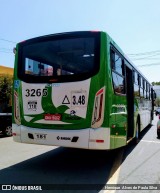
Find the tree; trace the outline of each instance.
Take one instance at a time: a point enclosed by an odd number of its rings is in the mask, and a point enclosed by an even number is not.
[[[153,86],[158,85],[160,85],[160,82],[152,82],[152,84]]]
[[[0,102],[1,106],[6,106],[8,105],[10,100],[11,100],[12,94],[12,88],[13,78],[12,76],[4,75],[5,76],[0,76]]]

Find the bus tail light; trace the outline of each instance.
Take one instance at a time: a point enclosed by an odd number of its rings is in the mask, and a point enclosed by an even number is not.
[[[97,143],[104,143],[104,140],[96,140]]]
[[[104,140],[100,139],[90,139],[89,142],[98,143],[104,143]]]

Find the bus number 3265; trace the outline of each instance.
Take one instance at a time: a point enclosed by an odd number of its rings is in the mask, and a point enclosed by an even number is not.
[[[26,89],[26,95],[24,96],[29,97],[33,97],[37,96],[38,97],[43,96],[47,96],[48,94],[48,90],[46,89]]]

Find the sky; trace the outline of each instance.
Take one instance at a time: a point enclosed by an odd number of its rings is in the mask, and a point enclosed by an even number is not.
[[[40,36],[62,32],[77,31],[98,30],[107,32],[119,46],[123,51],[145,76],[151,82],[156,82],[160,81],[160,0],[136,0],[132,1],[126,0],[0,0],[0,65],[11,67],[14,67],[14,58],[13,49],[18,42],[35,37]]]

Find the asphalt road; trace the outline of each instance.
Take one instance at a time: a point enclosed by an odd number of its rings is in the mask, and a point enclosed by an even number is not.
[[[85,188],[89,184],[96,189],[94,190],[59,190],[41,191],[44,192],[54,192],[58,193],[65,192],[89,193],[100,192],[113,192],[120,193],[127,192],[129,193],[134,192],[138,193],[139,192],[151,193],[153,192],[160,193],[160,190],[139,190],[142,188],[141,184],[160,184],[160,141],[157,137],[156,132],[156,124],[158,119],[156,116],[151,127],[147,128],[142,134],[142,139],[137,145],[131,144],[123,148],[111,151],[93,151],[89,150],[73,149],[58,147],[41,146],[29,144],[22,144],[13,142],[12,137],[5,138],[0,134],[0,184],[10,185],[11,184],[35,185],[44,184],[61,184],[64,189],[63,185],[70,184],[84,184]],[[118,184],[122,185],[129,184],[140,184],[140,187],[137,186],[137,190],[111,190],[101,190],[107,184]],[[16,190],[12,192],[22,192],[17,190]],[[34,191],[23,191],[26,192],[36,192]],[[1,191],[5,193],[10,191]],[[99,184],[96,187],[95,184]],[[72,187],[75,188],[76,185]]]

